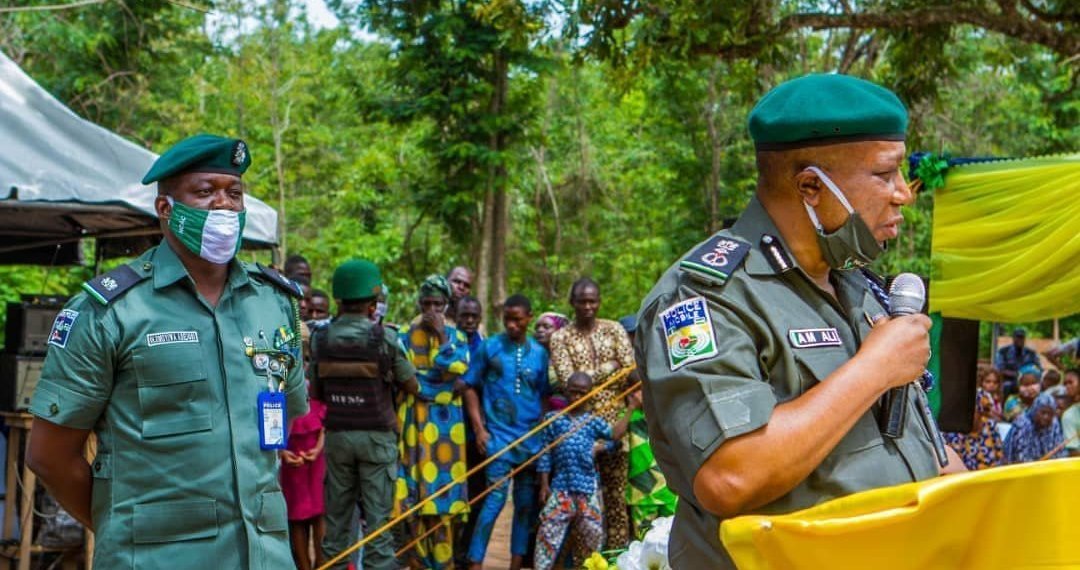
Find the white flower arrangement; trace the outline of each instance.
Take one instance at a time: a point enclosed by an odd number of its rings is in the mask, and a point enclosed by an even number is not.
[[[620,554],[614,562],[618,570],[671,570],[668,554],[668,544],[673,518],[669,516],[656,519],[642,540],[632,542],[626,551]]]

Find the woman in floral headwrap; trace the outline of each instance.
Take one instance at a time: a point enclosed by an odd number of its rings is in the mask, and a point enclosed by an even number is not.
[[[997,428],[997,422],[993,418],[995,402],[994,396],[988,391],[980,387],[977,391],[975,416],[972,430],[967,433],[944,433],[945,440],[959,454],[968,470],[978,470],[996,466],[1001,464],[1003,452],[1003,442]]]
[[[421,285],[418,300],[419,314],[400,338],[407,354],[417,371],[419,394],[405,396],[398,413],[402,431],[399,445],[401,461],[396,490],[396,514],[402,513],[428,498],[466,472],[464,419],[461,396],[466,386],[460,378],[466,371],[469,361],[468,343],[464,335],[445,322],[444,311],[450,298],[450,289],[445,277],[432,274]],[[409,567],[439,570],[453,566],[453,542],[455,519],[468,513],[466,486],[454,483],[450,491],[425,504],[417,514],[406,521],[409,539],[424,535],[431,528],[442,525],[404,555]]]
[[[1066,457],[1067,453],[1064,447],[1064,437],[1062,427],[1056,415],[1056,402],[1054,397],[1049,394],[1039,394],[1024,414],[1017,418],[1005,440],[1004,451],[1004,463],[1009,464],[1037,461],[1048,455],[1052,458]]]

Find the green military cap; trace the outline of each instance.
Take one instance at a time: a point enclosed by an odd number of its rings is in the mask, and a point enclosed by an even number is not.
[[[826,74],[811,74],[781,84],[770,91],[756,104],[749,117],[749,129],[757,150],[782,150],[810,146],[867,140],[904,141],[908,121],[907,110],[897,96],[889,90],[871,82],[846,75]]]
[[[337,267],[333,275],[332,284],[333,295],[336,299],[347,300],[363,300],[375,298],[382,290],[381,274],[377,266],[368,260],[353,259],[343,263]]]
[[[228,174],[241,176],[252,163],[246,144],[243,140],[206,134],[199,134],[180,141],[159,156],[142,180],[142,184],[149,184],[170,177],[190,172],[204,172]]]

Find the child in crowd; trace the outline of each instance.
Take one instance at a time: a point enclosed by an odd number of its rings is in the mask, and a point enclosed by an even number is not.
[[[1061,375],[1057,370],[1049,369],[1044,372],[1041,383],[1041,392],[1050,394],[1052,396],[1056,397],[1065,393],[1064,387],[1061,383]]]
[[[323,424],[326,413],[326,405],[313,398],[309,398],[309,412],[294,421],[288,437],[287,449],[280,451],[282,466],[280,472],[281,486],[286,501],[289,524],[289,531],[293,557],[298,570],[307,570],[324,565],[322,543],[325,532],[324,481],[326,466],[323,450],[325,439]],[[309,541],[314,541],[315,560],[310,557],[311,547]]]
[[[995,421],[1002,421],[1003,417],[1003,396],[1000,371],[993,367],[981,367],[979,371],[978,386],[984,391],[992,396],[993,400],[993,404],[988,416]]]
[[[1033,366],[1025,366],[1020,369],[1020,375],[1018,393],[1009,396],[1004,405],[1004,420],[1010,422],[1015,421],[1030,407],[1040,392],[1039,370]]]
[[[587,541],[584,547],[593,552],[601,550],[604,538],[603,508],[598,483],[599,477],[594,458],[595,454],[608,446],[599,440],[617,441],[624,436],[632,413],[641,406],[641,394],[635,393],[628,398],[628,411],[613,425],[585,410],[582,405],[557,419],[543,430],[542,435],[545,448],[567,434],[565,438],[541,456],[537,469],[540,475],[540,499],[544,506],[541,514],[536,546],[535,565],[536,570],[550,570],[554,565],[570,526],[574,525],[581,540]],[[571,374],[565,386],[565,393],[569,405],[573,405],[592,389],[592,377],[583,371]]]

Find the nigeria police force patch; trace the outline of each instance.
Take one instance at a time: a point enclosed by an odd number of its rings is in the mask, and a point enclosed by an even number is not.
[[[663,311],[660,315],[668,347],[669,365],[672,371],[687,364],[709,358],[719,354],[714,335],[710,314],[704,297],[695,297],[681,302]]]

